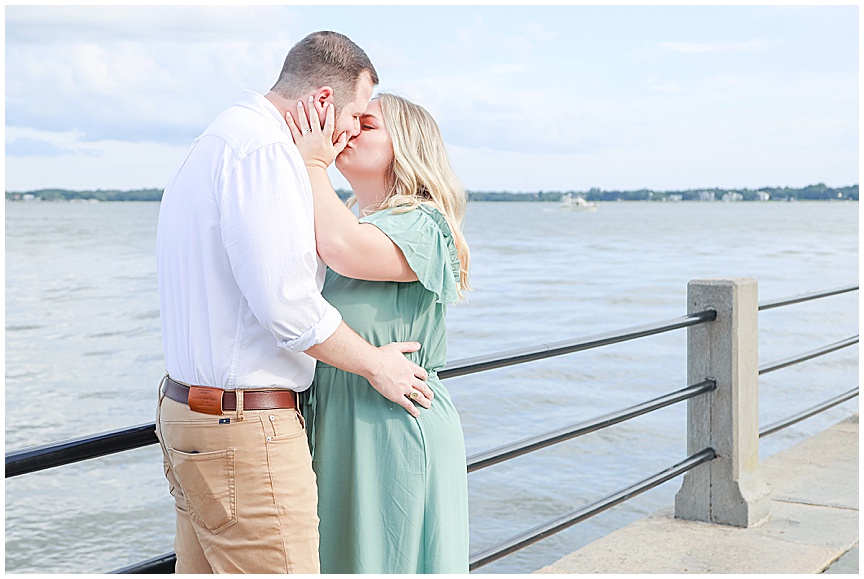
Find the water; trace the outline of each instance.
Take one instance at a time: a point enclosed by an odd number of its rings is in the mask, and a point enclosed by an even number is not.
[[[593,213],[567,212],[545,203],[472,203],[465,230],[472,247],[473,293],[449,312],[450,360],[600,333],[684,315],[687,281],[700,277],[739,276],[759,279],[761,301],[852,284],[858,281],[858,203],[718,203],[606,203]],[[157,384],[163,373],[154,251],[158,203],[55,204],[6,202],[6,451],[153,421]],[[160,450],[155,446],[6,480],[6,572],[104,572],[168,552],[173,549],[173,508],[161,470]],[[463,420],[468,455],[641,402],[686,386],[685,330],[598,349],[446,381]],[[657,473],[685,457],[685,405],[681,404],[469,475],[472,553]],[[858,292],[760,313],[760,364],[780,359],[858,334]],[[770,424],[858,385],[858,348],[849,348],[761,378],[760,424]],[[680,477],[600,515],[481,569],[481,573],[529,573],[614,530],[672,503]],[[762,440],[760,451],[766,457],[858,411],[858,398]]]

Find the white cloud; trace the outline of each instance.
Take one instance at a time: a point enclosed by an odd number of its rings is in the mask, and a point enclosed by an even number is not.
[[[24,157],[6,156],[6,191],[24,191],[44,188],[91,189],[114,189],[127,190],[145,188],[162,188],[177,165],[182,159],[188,145],[175,147],[161,144],[104,141],[83,147],[77,144],[71,144],[77,154],[66,154],[58,156],[34,155]],[[81,154],[88,151],[95,154]]]
[[[71,42],[58,51],[56,46],[13,45],[7,49],[7,77],[13,79],[6,87],[7,108],[6,121],[10,126],[30,126],[43,130],[78,131],[88,139],[120,139],[132,141],[166,140],[170,142],[188,142],[226,105],[242,90],[253,87],[264,93],[274,82],[284,56],[284,46],[243,40],[230,42],[203,42],[199,44],[122,42],[115,43]]]
[[[658,44],[660,48],[682,53],[731,53],[754,52],[764,50],[778,43],[763,39],[753,39],[748,41],[714,43],[662,42]]]
[[[661,84],[656,84],[651,86],[651,89],[655,91],[669,93],[680,93],[685,92],[688,90],[678,83],[672,81]]]
[[[541,23],[536,21],[527,21],[522,26],[523,30],[536,41],[546,42],[547,41],[553,40],[558,37],[558,31],[549,29]]]
[[[409,52],[405,51],[394,50],[380,39],[376,39],[363,47],[379,74],[385,71],[391,72],[397,69],[412,71],[416,71],[418,67],[424,63]]]
[[[651,10],[558,7],[553,10],[485,7],[434,9],[270,6],[44,7],[7,6],[6,16],[6,75],[7,187],[20,190],[26,182],[68,180],[67,186],[120,186],[134,176],[142,181],[131,188],[160,185],[196,135],[245,88],[265,92],[275,79],[288,46],[310,30],[332,25],[364,46],[381,74],[382,87],[421,102],[434,115],[462,164],[460,172],[479,189],[511,179],[512,188],[553,189],[570,182],[575,166],[593,187],[633,182],[656,188],[699,171],[715,180],[714,162],[732,175],[737,170],[716,160],[738,157],[742,139],[758,150],[785,151],[809,142],[813,163],[788,152],[820,181],[832,182],[829,172],[857,152],[857,30],[835,26],[838,15],[814,23],[807,37],[792,37],[772,20],[772,7],[749,12],[747,31],[758,30],[758,39],[731,25],[739,8],[713,11],[727,18],[722,22],[695,19],[693,7],[679,23],[667,17],[678,9],[665,7],[651,26]],[[764,160],[763,172],[783,172],[772,165],[782,154],[749,156]],[[812,16],[783,11],[784,22],[813,23]],[[699,42],[661,42],[685,33]],[[834,151],[837,161],[816,167],[827,158],[821,151]],[[693,166],[675,168],[664,160],[676,158]],[[665,170],[642,166],[648,159]],[[135,167],[123,155],[137,156]]]
[[[111,6],[6,6],[7,38],[16,42],[42,44],[60,44],[84,42],[151,42],[156,39],[172,42],[190,43],[203,42],[228,42],[253,38],[273,38],[300,34],[296,13],[279,6]]]
[[[98,144],[83,142],[83,133],[76,131],[63,132],[49,131],[43,131],[25,127],[8,127],[5,133],[6,156],[25,156],[28,151],[39,151],[38,156],[76,155],[99,156],[103,150]]]
[[[494,55],[499,58],[525,60],[534,55],[537,42],[542,42],[555,36],[544,32],[541,26],[536,23],[526,23],[519,26],[523,34],[515,34],[510,30],[494,25],[490,27],[485,16],[477,15],[470,24],[454,27],[455,41],[444,41],[442,44],[451,56],[460,59],[462,63],[476,59],[485,58]]]

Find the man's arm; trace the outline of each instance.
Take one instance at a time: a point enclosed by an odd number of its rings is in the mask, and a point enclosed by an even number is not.
[[[323,342],[307,349],[306,353],[321,361],[349,372],[364,376],[376,390],[386,398],[402,406],[415,417],[419,417],[420,411],[410,402],[413,400],[425,408],[429,409],[433,395],[432,391],[424,382],[428,377],[428,373],[421,367],[410,362],[403,353],[417,351],[420,347],[420,343],[392,343],[377,348],[369,344],[342,322],[335,332]]]

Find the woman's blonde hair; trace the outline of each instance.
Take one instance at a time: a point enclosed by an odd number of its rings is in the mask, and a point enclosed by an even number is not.
[[[462,232],[467,200],[465,190],[453,171],[438,125],[424,108],[401,97],[388,93],[382,93],[376,97],[381,107],[384,124],[393,143],[393,160],[389,169],[387,179],[389,190],[381,204],[370,211],[393,209],[400,212],[415,209],[422,203],[436,208],[442,213],[451,229],[460,264],[459,295],[470,289],[468,279],[470,252]]]

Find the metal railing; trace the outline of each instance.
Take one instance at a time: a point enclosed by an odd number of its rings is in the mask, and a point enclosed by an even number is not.
[[[695,314],[586,337],[455,361],[437,373],[443,379],[471,374],[628,341],[714,321],[717,314],[713,309]],[[158,443],[155,434],[155,423],[150,423],[93,436],[6,453],[6,478],[12,477]],[[712,448],[705,448],[680,462],[633,485],[615,492],[597,501],[471,555],[469,569],[474,570],[593,516],[712,460],[717,456]],[[465,467],[472,472],[608,427],[676,403],[712,392],[717,387],[713,379],[701,382],[645,402],[583,422],[470,456]],[[846,401],[858,395],[857,387],[832,399],[765,428],[759,433],[760,437],[769,435]],[[858,342],[858,335],[806,353],[760,366],[759,374],[777,370],[845,348]],[[173,573],[175,559],[173,552],[116,570],[112,573]],[[856,285],[782,299],[758,304],[760,311],[858,290]]]
[[[849,338],[797,355],[781,360],[765,364],[759,367],[759,375],[761,375],[794,365],[856,344],[859,341],[858,334]]]
[[[8,478],[91,459],[158,443],[155,431],[155,422],[140,425],[46,445],[6,453],[5,473]]]
[[[785,419],[772,424],[763,428],[759,433],[760,438],[764,437],[784,429],[813,416],[849,400],[859,395],[859,387],[857,386],[841,394],[820,404],[814,406]]]
[[[717,312],[708,311],[697,314],[628,328],[617,331],[589,336],[567,341],[558,342],[454,361],[438,372],[439,378],[444,379],[460,376],[595,348],[679,329],[713,320]],[[25,474],[144,446],[158,443],[155,433],[155,422],[67,441],[6,453],[6,478]]]
[[[472,571],[572,526],[636,496],[715,458],[716,454],[713,449],[708,448],[663,471],[633,485],[605,497],[595,502],[570,512],[558,518],[526,531],[494,546],[472,554],[469,560],[469,566]]]
[[[837,288],[804,294],[794,296],[771,301],[764,301],[759,304],[758,309],[760,311],[801,303],[807,301],[814,300],[859,290],[859,285],[851,285]]]
[[[845,402],[859,395],[859,385],[847,391],[819,404],[762,428],[759,433],[760,438],[773,434]],[[771,363],[760,365],[759,370],[760,375],[778,370],[851,346],[859,342],[859,335],[856,335],[801,354]],[[791,305],[859,290],[859,285],[851,285],[777,300],[761,302],[757,308],[761,311]]]
[[[712,380],[707,380],[700,383],[646,402],[641,404],[547,433],[470,456],[467,460],[467,468],[469,473],[570,439],[603,429],[636,417],[694,397],[716,389],[716,383]]]

